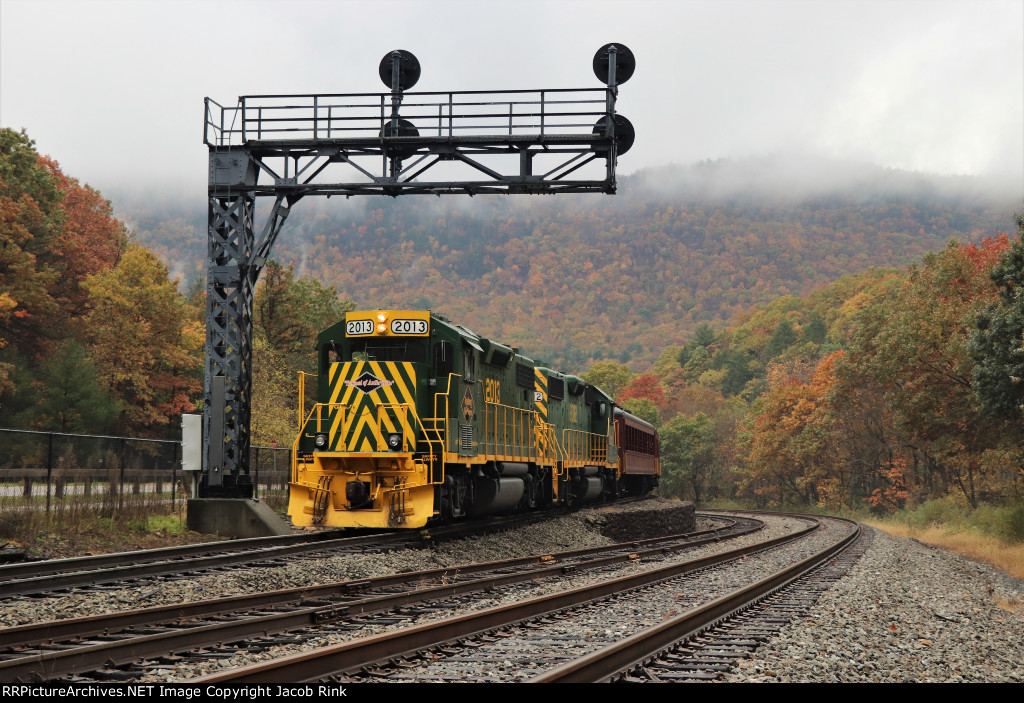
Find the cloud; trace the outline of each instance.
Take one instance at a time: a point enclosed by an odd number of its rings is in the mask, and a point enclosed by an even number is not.
[[[207,167],[199,120],[205,95],[228,105],[240,95],[383,91],[376,69],[382,55],[397,47],[417,54],[424,71],[416,90],[594,87],[591,59],[597,48],[610,41],[626,43],[637,57],[637,72],[620,92],[619,109],[636,126],[636,145],[619,163],[620,173],[661,165],[792,150],[865,160],[887,166],[951,173],[992,171],[1024,180],[1024,5],[1017,0],[893,0],[888,2],[781,0],[581,2],[415,0],[254,2],[212,1],[3,0],[0,4],[0,125],[27,129],[41,151],[57,158],[70,174],[103,190],[113,185],[204,188]]]

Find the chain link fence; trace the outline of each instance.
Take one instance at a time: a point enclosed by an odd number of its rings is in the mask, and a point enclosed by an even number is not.
[[[164,502],[175,512],[191,497],[193,472],[181,471],[181,441],[14,430],[0,428],[0,510],[7,511],[31,508],[53,511],[94,509],[107,518],[119,512]],[[291,448],[252,447],[250,457],[255,496],[276,508],[286,502],[291,463]]]

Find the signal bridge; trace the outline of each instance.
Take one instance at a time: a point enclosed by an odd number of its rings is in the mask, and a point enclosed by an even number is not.
[[[303,197],[312,195],[501,194],[616,193],[616,158],[630,148],[635,137],[631,123],[615,111],[618,87],[631,76],[636,65],[631,51],[621,44],[607,44],[593,58],[594,75],[604,84],[601,88],[492,91],[408,92],[421,76],[420,64],[409,51],[392,51],[381,60],[379,74],[390,92],[380,93],[242,96],[231,107],[205,99],[204,142],[209,149],[207,296],[207,328],[203,434],[207,440],[199,496],[245,498],[253,496],[249,468],[253,292],[257,280],[292,206]],[[274,198],[262,227],[255,226],[256,198]]]

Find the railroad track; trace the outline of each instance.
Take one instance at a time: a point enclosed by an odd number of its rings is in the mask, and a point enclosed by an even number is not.
[[[862,538],[860,529],[856,525],[847,536],[793,564],[747,586],[680,614],[621,641],[567,662],[529,680],[534,683],[665,682],[715,680],[733,668],[739,659],[748,656],[795,619],[808,613],[822,592],[845,575],[867,549],[869,538]]]
[[[635,682],[714,681],[736,666],[738,660],[752,655],[757,648],[770,641],[786,626],[809,613],[822,593],[845,575],[870,546],[872,533],[864,532],[841,553],[759,600],[754,599],[748,607],[740,606],[730,615],[701,630],[692,624],[689,629],[698,631],[673,643],[670,647],[656,650],[651,646],[628,666],[619,668],[613,675],[605,675],[602,679]]]
[[[829,559],[829,551],[856,534],[856,526],[845,521],[806,519],[808,527],[792,535],[767,542],[755,552],[750,546],[702,559],[674,563],[576,588],[438,620],[200,678],[196,683],[244,683],[329,681],[341,683],[396,681],[545,681],[546,671],[577,670],[576,660],[582,652],[594,660],[601,677],[612,676],[620,664],[608,658],[623,641],[634,640],[636,631],[655,630],[697,608],[708,613],[723,607],[733,610],[736,597],[746,598],[764,582],[790,578],[793,561]],[[731,595],[713,598],[707,596],[715,579],[720,581],[716,588]],[[787,562],[784,570],[768,564],[768,560]],[[610,680],[584,677],[551,680]],[[702,601],[701,606],[686,607],[685,603]],[[633,649],[626,658],[638,656]]]
[[[350,630],[407,622],[426,612],[442,612],[462,606],[467,595],[587,571],[594,571],[671,554],[759,530],[763,524],[746,518],[729,521],[718,529],[611,546],[514,559],[285,590],[9,628],[0,633],[0,681],[69,680],[113,680],[138,680],[150,671],[185,661],[231,657],[241,649],[249,652],[316,639],[326,631]]]
[[[559,513],[553,512],[546,515],[532,514],[492,518],[485,521],[452,524],[415,532],[368,532],[353,536],[338,530],[284,536],[243,539],[85,557],[19,563],[0,566],[0,598],[61,594],[96,588],[132,587],[155,582],[161,578],[174,579],[188,578],[215,570],[281,565],[295,558],[318,558],[327,553],[338,554],[383,551],[425,546],[439,541],[509,529]]]

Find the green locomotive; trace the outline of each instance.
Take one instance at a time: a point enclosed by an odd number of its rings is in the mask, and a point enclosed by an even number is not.
[[[384,528],[419,528],[433,521],[567,504],[572,505],[651,491],[660,477],[657,432],[652,426],[617,407],[606,393],[577,377],[554,371],[520,354],[518,350],[479,336],[437,314],[424,311],[382,310],[347,313],[346,318],[318,336],[319,367],[317,401],[303,418],[304,397],[300,397],[300,431],[294,446],[289,511],[295,525]]]

